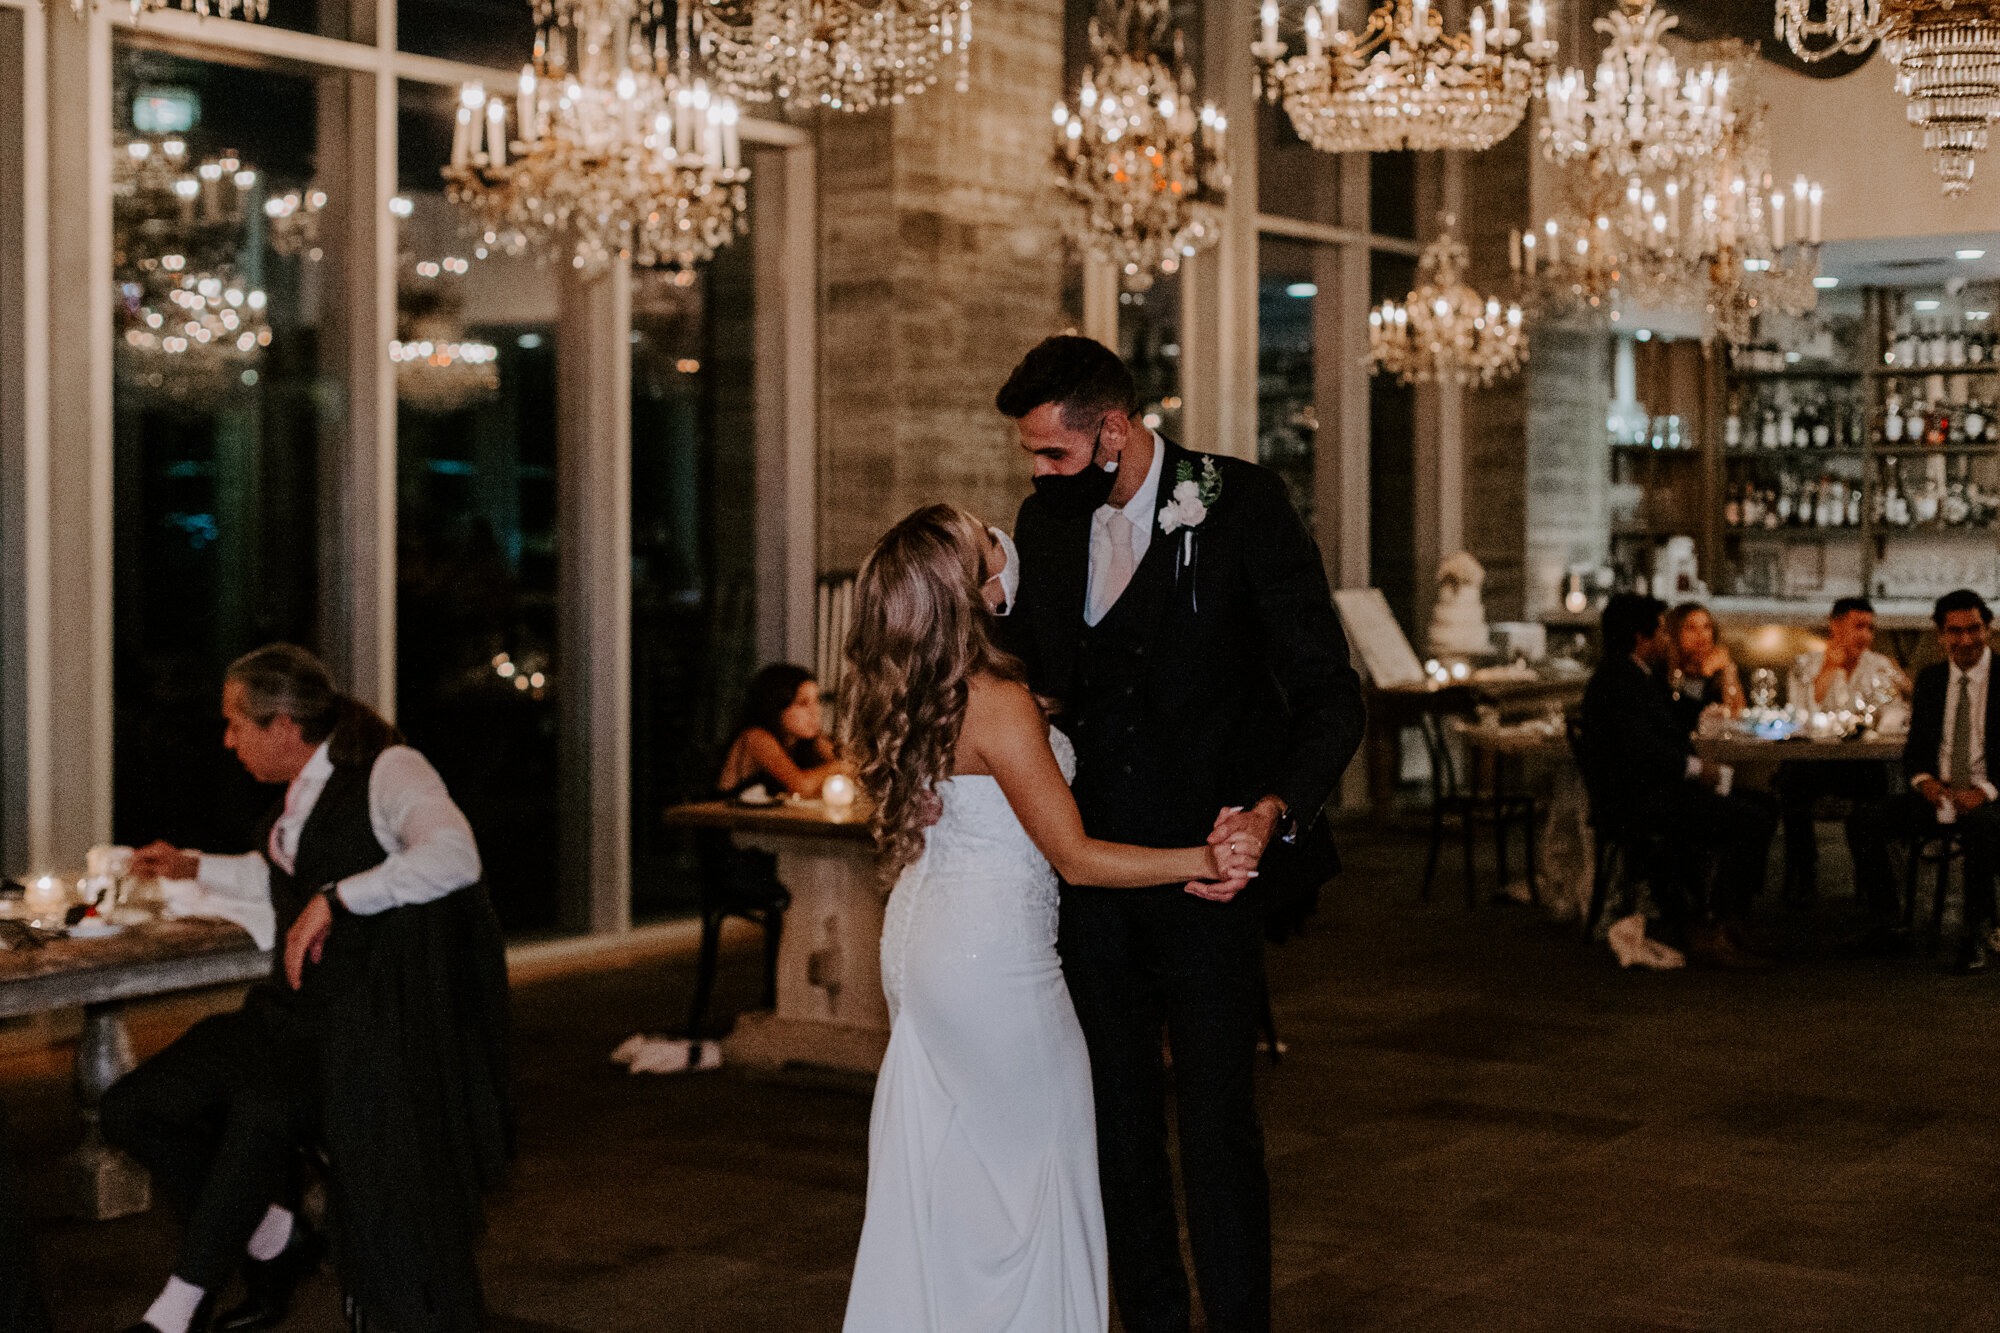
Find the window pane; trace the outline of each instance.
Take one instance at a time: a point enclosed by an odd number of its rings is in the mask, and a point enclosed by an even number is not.
[[[1329,225],[1341,225],[1339,176],[1343,156],[1316,150],[1299,137],[1283,108],[1260,100],[1256,111],[1259,140],[1256,188],[1259,212]]]
[[[412,742],[434,762],[476,832],[496,910],[509,931],[550,929],[557,921],[556,694],[562,683],[556,655],[556,283],[553,271],[488,248],[462,231],[458,213],[444,197],[438,171],[449,157],[452,90],[405,83],[400,91],[401,195],[411,206],[398,231],[398,365],[398,721]]]
[[[1410,239],[1417,237],[1416,172],[1415,153],[1403,151],[1369,154],[1370,188],[1370,230],[1375,234]]]
[[[669,804],[711,798],[750,678],[761,664],[757,650],[756,450],[753,391],[753,233],[730,244],[694,273],[636,273],[634,282],[632,405],[632,743],[634,859],[633,911],[639,917],[693,908],[697,870],[690,836],[662,827],[659,812]],[[776,170],[777,153],[753,158],[753,171]]]
[[[1370,580],[1380,588],[1412,641],[1417,642],[1417,576],[1415,544],[1415,389],[1399,383],[1394,376],[1377,374],[1370,378]],[[1386,299],[1404,300],[1415,283],[1415,259],[1407,255],[1378,251],[1371,254],[1371,305]]]
[[[1258,310],[1258,461],[1280,474],[1303,521],[1312,530],[1314,511],[1314,449],[1319,420],[1315,395],[1314,320],[1320,297],[1315,280],[1315,246],[1268,237],[1260,238]]]
[[[317,315],[336,268],[312,234],[268,217],[264,204],[306,192],[314,175],[319,84],[311,77],[197,61],[121,44],[114,48],[114,517],[114,832],[119,841],[170,840],[215,851],[242,851],[270,799],[222,746],[218,704],[222,674],[230,660],[262,643],[282,639],[316,647],[318,403],[339,397],[322,366]],[[134,121],[180,127],[147,134]]]
[[[1168,438],[1182,442],[1181,353],[1180,339],[1182,286],[1180,274],[1156,274],[1152,286],[1140,291],[1122,291],[1119,296],[1119,352],[1133,373],[1143,414],[1148,418],[1148,423]]]
[[[530,61],[536,29],[532,9],[527,0],[398,0],[397,43],[402,51],[461,61],[498,69],[517,69]]]

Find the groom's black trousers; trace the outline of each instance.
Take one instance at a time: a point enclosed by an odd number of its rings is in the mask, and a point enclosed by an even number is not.
[[[1255,1049],[1262,1010],[1263,916],[1251,899],[1217,905],[1174,886],[1137,891],[1063,887],[1058,945],[1066,981],[1088,1045],[1093,1075],[1101,1177],[1113,1291],[1127,1333],[1186,1333],[1190,1325],[1189,1287],[1182,1262],[1168,1148],[1162,1024],[1171,1046],[1173,1088],[1191,1248],[1208,1327],[1214,1333],[1264,1333],[1270,1323],[1271,1257],[1268,1183],[1254,1089]]]

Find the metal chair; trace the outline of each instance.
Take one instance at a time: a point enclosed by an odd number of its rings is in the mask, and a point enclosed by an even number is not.
[[[1417,720],[1431,763],[1431,825],[1427,861],[1420,892],[1421,900],[1429,900],[1448,817],[1458,818],[1462,839],[1464,884],[1468,908],[1477,906],[1474,838],[1478,822],[1488,820],[1493,827],[1499,884],[1503,891],[1508,879],[1508,831],[1517,822],[1522,828],[1528,880],[1532,891],[1537,875],[1536,844],[1537,805],[1532,795],[1507,795],[1502,788],[1497,763],[1491,792],[1481,793],[1469,772],[1463,774],[1446,732],[1446,715],[1426,710]]]
[[[698,830],[695,838],[700,877],[700,917],[702,929],[696,985],[687,1025],[691,1047],[690,1068],[697,1067],[704,1019],[716,976],[722,923],[732,915],[763,927],[765,963],[763,1007],[775,1008],[776,973],[785,912],[792,896],[776,875],[775,858],[768,853],[736,847],[723,830]]]
[[[1662,838],[1634,828],[1616,814],[1616,803],[1610,800],[1606,790],[1605,769],[1592,749],[1588,733],[1579,714],[1565,716],[1567,741],[1583,782],[1587,809],[1586,820],[1593,834],[1593,875],[1591,899],[1584,920],[1584,938],[1593,938],[1620,870],[1653,884],[1665,844]]]

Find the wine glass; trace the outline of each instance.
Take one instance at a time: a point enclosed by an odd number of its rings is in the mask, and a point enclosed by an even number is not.
[[[1776,673],[1769,667],[1760,667],[1751,672],[1750,701],[1754,707],[1761,710],[1770,709],[1775,704],[1777,685]]]

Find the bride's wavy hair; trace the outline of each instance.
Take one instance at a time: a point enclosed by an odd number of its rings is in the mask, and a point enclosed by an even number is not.
[[[976,518],[953,505],[937,503],[910,514],[880,540],[857,576],[840,708],[842,747],[858,764],[860,786],[874,804],[871,824],[885,877],[891,881],[922,854],[927,826],[934,821],[936,785],[949,778],[966,710],[970,679],[981,672],[1025,683],[1023,665],[993,642],[993,619],[979,591],[987,579],[985,530]]]

